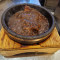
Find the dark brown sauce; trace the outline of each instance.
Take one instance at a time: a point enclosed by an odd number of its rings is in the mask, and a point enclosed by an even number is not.
[[[10,29],[18,34],[26,36],[31,36],[38,35],[45,32],[49,29],[49,24],[47,18],[40,13],[40,12],[35,9],[28,7],[30,6],[25,6],[24,12],[23,10],[21,11],[16,12],[16,13],[9,18],[9,20],[8,25]]]

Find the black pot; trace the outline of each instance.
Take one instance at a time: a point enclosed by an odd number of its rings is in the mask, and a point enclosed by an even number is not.
[[[51,33],[54,28],[55,24],[54,18],[49,11],[45,8],[44,7],[32,4],[21,4],[13,6],[10,7],[3,13],[1,21],[3,27],[5,31],[11,39],[17,42],[24,44],[32,44],[39,43],[43,41],[49,37]],[[21,10],[24,10],[25,5],[27,5],[33,8],[38,10],[40,12],[48,19],[49,23],[49,27],[48,31],[39,35],[35,36],[24,36],[17,34],[9,29],[8,25],[7,24],[10,17],[12,15],[17,12]]]

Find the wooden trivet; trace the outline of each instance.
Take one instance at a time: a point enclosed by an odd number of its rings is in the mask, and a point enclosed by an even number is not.
[[[9,38],[7,34],[5,33],[3,28],[1,29],[0,36],[0,54],[7,57],[12,56],[17,54],[26,53],[31,52],[29,53],[33,52],[37,52],[41,53],[39,52],[46,53],[53,53],[60,49],[60,37],[56,28],[57,27],[55,27],[51,34],[51,35],[47,40],[42,43],[41,43],[38,45],[34,45],[24,46],[16,42],[15,42]]]

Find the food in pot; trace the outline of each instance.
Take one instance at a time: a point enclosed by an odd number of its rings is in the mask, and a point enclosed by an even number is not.
[[[19,11],[14,14],[9,18],[8,25],[9,28],[16,33],[24,36],[33,36],[41,34],[45,32],[49,29],[49,23],[47,18],[38,11],[35,9],[28,6],[25,6],[24,10]]]

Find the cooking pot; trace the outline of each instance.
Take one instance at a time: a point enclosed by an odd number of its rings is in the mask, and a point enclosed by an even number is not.
[[[20,5],[16,5],[12,6],[5,10],[5,11],[2,16],[1,21],[3,27],[5,32],[9,37],[11,39],[19,43],[24,44],[35,44],[45,41],[50,35],[53,30],[55,25],[55,21],[54,18],[50,12],[44,7],[38,5],[30,4],[18,4]],[[24,10],[25,5],[27,5],[31,7],[32,8],[36,9],[44,15],[48,20],[49,24],[49,28],[46,32],[36,36],[24,36],[17,34],[11,30],[9,29],[8,24],[9,19],[12,15],[21,10]]]

